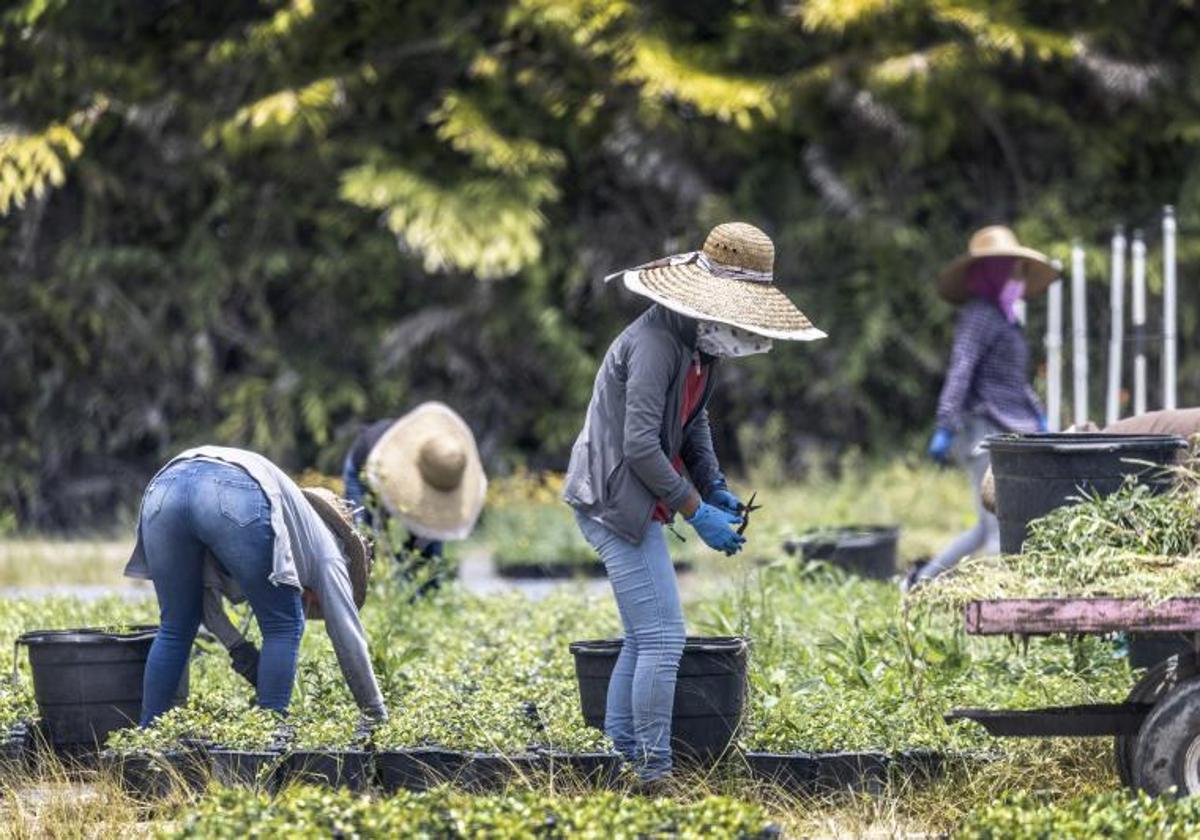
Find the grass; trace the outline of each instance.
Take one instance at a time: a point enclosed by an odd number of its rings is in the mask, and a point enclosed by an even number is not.
[[[59,586],[103,586],[124,587],[131,586],[148,587],[123,576],[122,572],[133,548],[133,539],[64,540],[35,537],[20,537],[0,540],[0,587]]]

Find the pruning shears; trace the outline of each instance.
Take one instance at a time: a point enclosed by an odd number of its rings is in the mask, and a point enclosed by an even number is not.
[[[738,510],[738,514],[742,517],[742,522],[737,530],[737,534],[742,536],[750,523],[750,514],[763,506],[755,504],[757,494],[756,490],[750,497],[748,502],[741,505]]]

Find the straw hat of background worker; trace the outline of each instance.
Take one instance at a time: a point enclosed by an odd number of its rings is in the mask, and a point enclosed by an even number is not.
[[[469,535],[482,510],[487,487],[487,480],[473,433],[460,416],[442,402],[426,402],[397,420],[372,448],[365,467],[366,479],[386,511],[412,533],[431,540],[458,540]]]
[[[1025,282],[1024,297],[1028,298],[1043,293],[1059,275],[1059,271],[1045,254],[1020,244],[1012,230],[1003,225],[993,225],[978,230],[970,238],[967,253],[960,255],[948,264],[939,275],[937,280],[938,290],[944,299],[953,303],[963,303],[971,296],[967,287],[967,269],[975,260],[988,257],[1013,257],[1024,261],[1023,278]]]

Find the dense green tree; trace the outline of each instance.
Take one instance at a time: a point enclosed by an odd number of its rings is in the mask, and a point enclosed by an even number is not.
[[[1103,241],[1114,222],[1151,227],[1161,203],[1180,207],[1182,278],[1200,267],[1200,195],[1197,21],[1191,1],[1095,3],[946,0],[804,0],[800,3],[556,0],[406,2],[309,0],[183,4],[27,0],[0,11],[0,506],[31,526],[67,526],[106,519],[132,504],[154,464],[186,444],[214,440],[256,447],[294,468],[313,463],[332,472],[358,422],[434,397],[456,404],[476,427],[490,462],[561,466],[581,418],[598,354],[641,303],[599,281],[611,269],[698,245],[710,225],[734,217],[758,223],[776,238],[780,282],[831,338],[726,367],[718,414],[720,446],[735,463],[747,444],[802,465],[807,454],[853,444],[889,449],[926,430],[942,372],[952,311],[933,295],[930,278],[977,224],[1010,219],[1024,238],[1062,258],[1073,236],[1094,244],[1092,275],[1104,280]],[[1196,296],[1184,282],[1182,399],[1200,398]],[[1099,354],[1105,293],[1092,294]]]

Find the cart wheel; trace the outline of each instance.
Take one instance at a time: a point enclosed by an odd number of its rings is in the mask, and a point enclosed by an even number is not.
[[[1136,741],[1133,766],[1136,786],[1154,796],[1162,795],[1173,789],[1173,796],[1182,797],[1200,793],[1200,678],[1194,677],[1181,682],[1168,692],[1156,705],[1144,721]]]
[[[1180,674],[1187,668],[1187,664],[1174,661],[1174,656],[1153,666],[1139,679],[1127,697],[1127,703],[1152,703],[1178,682],[1180,676],[1192,676],[1191,672]],[[1134,761],[1137,739],[1137,735],[1119,735],[1114,737],[1114,757],[1119,778],[1124,786],[1131,788],[1134,784]]]

